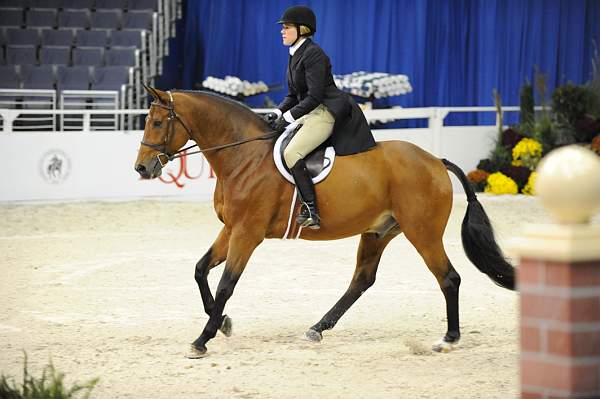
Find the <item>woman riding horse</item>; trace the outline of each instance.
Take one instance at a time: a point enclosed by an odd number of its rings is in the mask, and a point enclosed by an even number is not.
[[[329,58],[319,46],[310,39],[316,31],[316,16],[310,8],[303,6],[293,6],[286,10],[278,23],[282,25],[281,33],[284,45],[290,47],[289,51],[290,55],[287,73],[288,93],[276,110],[265,117],[275,131],[281,132],[292,122],[299,121],[303,125],[292,139],[284,151],[285,162],[293,177],[300,194],[302,203],[301,212],[295,221],[302,226],[317,230],[321,227],[314,186],[304,161],[305,157],[330,137],[337,155],[348,155],[365,151],[375,146],[375,142],[366,120],[360,109],[351,97],[336,87],[331,71],[331,64]]]

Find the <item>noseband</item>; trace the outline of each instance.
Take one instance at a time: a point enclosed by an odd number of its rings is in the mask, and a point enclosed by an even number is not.
[[[174,100],[171,92],[167,91],[170,99],[166,105],[161,102],[154,101],[150,104],[168,110],[167,133],[162,144],[158,144],[148,143],[142,140],[141,144],[159,152],[156,156],[162,168],[170,161],[174,159],[189,155],[222,149],[235,146],[249,142],[259,140],[264,140],[273,138],[279,135],[277,131],[261,136],[248,138],[232,143],[211,147],[204,150],[200,149],[191,153],[183,154],[187,150],[198,146],[197,144],[186,147],[172,154],[168,154],[168,148],[174,129],[174,123],[176,119],[184,127],[188,134],[189,139],[192,140],[192,131],[180,116],[175,112],[174,105]],[[163,156],[166,160],[164,163],[160,157]]]

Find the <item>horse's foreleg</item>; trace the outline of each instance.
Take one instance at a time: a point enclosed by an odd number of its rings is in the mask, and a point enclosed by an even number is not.
[[[229,246],[226,258],[226,265],[217,288],[216,295],[211,311],[209,319],[202,333],[192,344],[192,352],[187,356],[191,358],[202,357],[206,352],[206,343],[215,336],[217,331],[222,324],[223,318],[222,313],[227,301],[233,293],[236,284],[245,268],[248,261],[255,248],[263,241],[263,236],[258,237],[248,232],[248,230],[239,229],[237,232],[233,232],[229,241]]]
[[[207,277],[211,269],[222,263],[226,258],[229,245],[229,234],[226,228],[223,228],[214,243],[202,258],[197,262],[194,276],[198,285],[204,308],[206,314],[210,316],[214,307],[214,299],[208,283]],[[222,323],[220,329],[226,336],[231,336],[231,321],[227,316],[223,316]]]
[[[347,290],[330,311],[325,314],[321,320],[306,332],[306,338],[312,341],[320,341],[322,338],[322,331],[332,329],[341,317],[366,290],[374,284],[378,265],[383,251],[387,245],[396,235],[391,233],[383,237],[379,237],[373,233],[364,233],[361,237],[357,257],[357,262],[354,274],[351,283]]]

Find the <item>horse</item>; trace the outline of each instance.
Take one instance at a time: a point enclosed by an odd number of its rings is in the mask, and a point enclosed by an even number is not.
[[[392,239],[403,234],[416,249],[437,281],[445,299],[447,318],[447,332],[431,349],[438,352],[450,352],[460,340],[459,315],[459,287],[462,279],[449,260],[442,240],[453,202],[453,191],[448,171],[455,174],[464,188],[468,204],[461,229],[463,247],[469,260],[500,287],[515,290],[515,269],[504,257],[495,239],[491,223],[463,171],[450,161],[438,158],[415,145],[402,141],[386,141],[365,152],[336,158],[328,178],[315,186],[322,219],[320,230],[302,229],[298,238],[306,240],[331,240],[360,235],[355,271],[349,286],[335,305],[304,334],[311,341],[322,341],[323,331],[332,329],[341,317],[364,292],[374,284],[379,262],[383,252]],[[192,342],[188,358],[198,358],[207,355],[206,343],[220,330],[226,337],[231,335],[233,320],[222,312],[254,250],[264,239],[282,238],[286,232],[294,188],[276,169],[272,155],[275,135],[263,119],[243,104],[217,94],[200,91],[163,91],[145,86],[148,93],[153,96],[134,168],[144,180],[160,176],[163,166],[189,148],[181,149],[189,140],[194,141],[213,169],[217,179],[214,194],[214,209],[223,226],[212,245],[196,264],[194,274],[208,319],[202,333]],[[213,298],[207,279],[209,271],[224,261],[225,266]]]

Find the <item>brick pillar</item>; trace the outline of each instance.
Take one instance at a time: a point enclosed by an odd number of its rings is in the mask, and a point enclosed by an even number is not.
[[[564,176],[544,172],[540,163],[537,189],[542,203],[560,223],[543,226],[529,226],[521,238],[513,242],[512,250],[521,257],[517,278],[518,289],[520,293],[521,383],[521,395],[522,399],[600,398],[600,225],[588,225],[590,217],[600,204],[600,160],[590,158],[594,177],[572,182],[573,176],[578,174],[563,170]],[[553,171],[565,169],[565,165],[580,165],[564,159],[552,159],[550,163]],[[581,201],[578,195],[589,188],[589,183],[593,187],[591,200]]]

